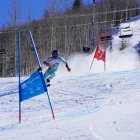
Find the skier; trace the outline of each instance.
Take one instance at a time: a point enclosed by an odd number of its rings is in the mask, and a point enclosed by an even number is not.
[[[42,63],[48,67],[48,68],[44,74],[44,77],[46,81],[48,86],[50,86],[50,84],[49,84],[51,79],[54,77],[56,72],[58,68],[60,63],[63,62],[61,63],[65,64],[66,67],[69,73],[71,71],[71,67],[70,69],[66,61],[63,57],[59,56],[59,54],[58,50],[54,50],[53,49],[52,54],[48,59],[47,57],[47,60]]]

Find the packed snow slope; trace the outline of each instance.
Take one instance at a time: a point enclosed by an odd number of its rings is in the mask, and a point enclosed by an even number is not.
[[[52,85],[48,89],[55,115],[55,120],[53,120],[46,93],[39,95],[21,103],[22,109],[22,123],[18,124],[18,111],[19,107],[18,96],[18,78],[0,78],[0,140],[140,140],[140,108],[139,110],[140,102],[140,65],[139,56],[133,47],[139,39],[139,36],[134,33],[139,31],[140,18],[132,21],[133,24],[134,34],[130,40],[130,46],[119,52],[119,40],[118,36],[114,36],[113,44],[113,51],[111,52],[107,51],[106,71],[104,73],[103,62],[95,60],[92,67],[92,69],[89,73],[89,68],[94,54],[88,56],[86,55],[77,54],[73,56],[68,60],[69,64],[72,69],[72,73],[68,73],[63,65],[60,68],[56,77],[51,81]]]
[[[46,94],[43,94],[23,102],[22,105],[22,123],[18,125],[18,104],[17,83],[17,79],[2,78],[0,79],[1,87],[1,96],[4,92],[6,94],[10,93],[10,95],[2,96],[0,98],[0,140],[47,140],[45,139],[52,140],[103,140],[140,140],[140,108],[139,110],[140,102],[140,70],[132,70],[130,71],[113,72],[103,73],[87,73],[80,75],[68,75],[64,77],[57,77],[54,81],[52,85],[48,90],[50,95],[56,119],[53,121]]]

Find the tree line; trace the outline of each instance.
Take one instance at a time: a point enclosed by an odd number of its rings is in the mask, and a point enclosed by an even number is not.
[[[84,5],[81,0],[75,0],[72,7],[66,6],[65,11],[61,12],[54,9],[57,2],[57,0],[53,0],[53,4],[50,11],[47,8],[44,12],[44,17],[41,19],[28,22],[21,25],[17,23],[17,17],[19,17],[15,15],[19,13],[15,10],[14,23],[11,27],[1,29],[0,38],[0,77],[13,76],[17,76],[17,31],[21,30],[21,72],[22,76],[28,75],[34,71],[37,66],[36,61],[34,54],[28,34],[29,29],[32,33],[39,55],[41,61],[48,57],[53,49],[58,49],[62,55],[67,59],[71,54],[76,53],[83,53],[83,47],[87,47],[90,48],[90,53],[92,53],[96,46],[100,30],[103,29],[107,29],[111,27],[118,27],[120,23],[125,21],[139,14],[140,12],[137,8],[139,5],[137,0],[126,0],[128,1],[120,0],[103,0],[98,2],[97,0],[92,4]],[[15,5],[15,9],[18,8]]]

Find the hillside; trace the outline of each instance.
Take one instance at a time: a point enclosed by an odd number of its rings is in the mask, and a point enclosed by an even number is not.
[[[93,55],[84,55],[78,54],[71,56],[68,61],[72,69],[72,73],[67,73],[63,66],[59,69],[58,74],[52,81],[52,85],[48,89],[52,103],[56,119],[53,121],[46,94],[43,94],[22,102],[22,123],[18,125],[18,78],[0,78],[0,82],[1,86],[0,91],[0,140],[76,140],[140,140],[140,108],[139,110],[140,102],[140,70],[139,55],[133,47],[139,39],[138,33],[139,35],[139,26],[140,19],[132,21],[131,25],[134,30],[134,34],[130,40],[131,45],[120,52],[118,43],[120,39],[118,35],[114,36],[113,45],[113,51],[111,52],[107,51],[106,72],[103,72],[103,63],[96,60],[93,64],[92,70],[89,74],[89,68]]]

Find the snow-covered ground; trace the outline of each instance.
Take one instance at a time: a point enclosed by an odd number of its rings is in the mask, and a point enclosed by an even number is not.
[[[118,42],[119,40],[118,36],[114,37],[114,41],[113,52],[107,51],[106,72],[103,72],[103,62],[95,60],[91,72],[89,72],[89,68],[93,55],[89,56],[78,55],[70,57],[69,64],[72,69],[71,73],[67,73],[63,65],[59,70],[58,74],[52,81],[52,85],[48,89],[55,115],[56,120],[53,120],[47,97],[45,93],[30,99],[21,103],[22,109],[22,124],[18,124],[18,78],[0,78],[0,140],[140,140],[140,108],[139,110],[140,102],[140,61],[139,54],[136,53],[133,46],[138,43],[139,36],[134,34],[130,41],[132,47],[129,47],[119,52]],[[138,34],[140,31],[140,21],[139,18],[133,21],[133,28]]]

